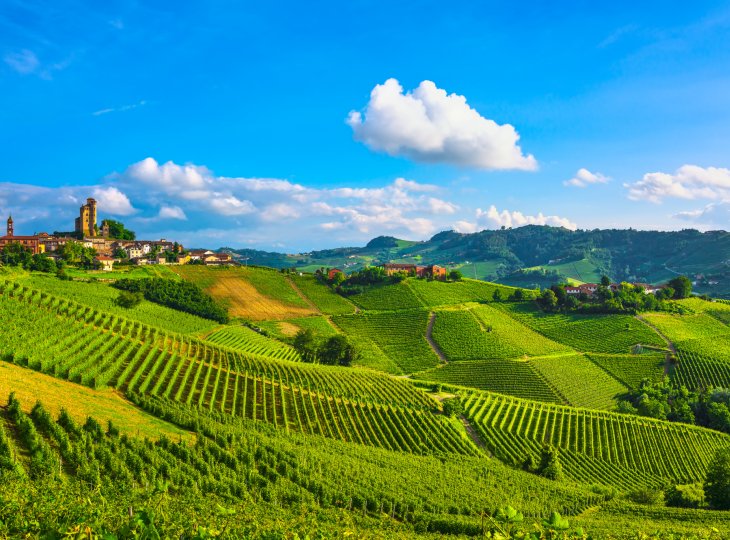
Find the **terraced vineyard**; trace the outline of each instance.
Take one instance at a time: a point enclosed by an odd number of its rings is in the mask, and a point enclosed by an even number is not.
[[[678,315],[663,313],[648,313],[641,316],[659,329],[667,337],[674,342],[690,339],[696,339],[705,338],[723,335],[730,335],[730,328],[718,320],[707,313],[701,313],[689,315]]]
[[[611,355],[595,353],[590,353],[586,356],[596,364],[626,386],[630,388],[638,388],[643,379],[649,379],[653,381],[659,381],[664,377],[665,354],[661,353],[647,353],[635,355]]]
[[[634,345],[639,344],[663,348],[667,345],[653,330],[633,317],[626,315],[589,315],[567,314],[548,314],[527,303],[505,303],[495,305],[508,313],[527,326],[548,338],[583,352],[625,354],[629,353]]]
[[[264,336],[249,328],[242,326],[229,326],[219,329],[207,335],[204,339],[208,342],[245,352],[283,360],[300,361],[299,355],[294,348],[286,344]]]
[[[350,296],[349,299],[363,309],[380,311],[385,310],[397,310],[423,308],[423,304],[405,282],[392,285],[386,285],[369,288],[362,293]]]
[[[435,366],[439,363],[439,359],[429,345],[425,337],[429,316],[427,311],[419,310],[409,311],[378,313],[367,313],[355,315],[334,317],[333,322],[348,335],[360,341],[369,339],[389,358],[398,365],[402,373],[412,373],[425,370]]]
[[[432,414],[433,402],[410,384],[378,374],[342,368],[325,368],[275,360],[216,347],[191,338],[172,334],[92,310],[38,291],[11,285],[4,288],[0,303],[5,320],[0,331],[0,353],[5,358],[47,373],[94,387],[110,385],[128,393],[136,392],[158,396],[200,408],[267,422],[286,429],[414,453],[437,452],[476,453],[476,448],[449,420]],[[30,335],[44,335],[43,343],[33,342]]]
[[[672,424],[645,418],[533,402],[492,394],[473,393],[464,399],[466,413],[493,453],[502,460],[518,464],[531,454],[537,456],[542,444],[547,442],[560,449],[563,466],[567,475],[574,480],[586,483],[601,483],[628,490],[644,485],[657,485],[666,479],[676,483],[692,483],[703,479],[709,462],[716,450],[730,445],[730,437],[714,431],[682,424]]]
[[[557,392],[566,399],[567,403],[574,406],[595,409],[612,409],[616,404],[616,398],[629,390],[623,385],[583,355],[574,354],[572,355],[535,358],[529,362],[534,366]]]
[[[323,313],[329,315],[337,315],[350,314],[355,311],[355,306],[350,302],[335,292],[326,285],[319,282],[314,276],[308,275],[301,276],[294,274],[289,277],[303,294]]]
[[[561,403],[565,400],[555,392],[540,373],[534,369],[529,362],[518,360],[506,360],[496,359],[465,362],[453,362],[416,375],[420,379],[473,388],[531,399],[536,401]]]
[[[433,331],[433,338],[441,349],[451,361],[493,359],[522,357],[526,355],[541,355],[570,350],[566,346],[558,344],[531,330],[500,311],[487,306],[474,306],[470,309],[437,311]]]
[[[724,388],[730,387],[730,365],[727,361],[708,356],[691,350],[680,348],[678,351],[678,361],[673,372],[673,380],[677,383],[685,386],[690,389],[699,388],[710,386]]]
[[[321,337],[327,337],[338,334],[337,331],[325,316],[311,316],[289,319],[282,321],[260,321],[255,324],[277,339],[291,339],[301,330],[309,329],[315,334]]]
[[[492,302],[495,289],[499,289],[505,299],[514,292],[516,288],[470,279],[463,279],[457,282],[428,281],[421,279],[409,279],[405,282],[425,306],[432,307],[459,304],[470,302]]]

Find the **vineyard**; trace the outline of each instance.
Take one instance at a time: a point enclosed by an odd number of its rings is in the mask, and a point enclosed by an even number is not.
[[[498,360],[484,360],[465,362],[455,362],[415,375],[420,379],[473,388],[516,396],[537,401],[563,403],[565,398],[560,397],[539,372],[535,370],[530,362],[516,360]]]
[[[493,302],[494,291],[498,289],[506,300],[516,289],[511,287],[476,280],[466,279],[456,282],[427,281],[422,279],[409,279],[405,282],[425,306],[430,307],[459,304],[470,302]]]
[[[667,337],[674,342],[691,339],[708,338],[724,335],[730,335],[730,328],[718,320],[707,313],[700,313],[692,315],[678,315],[662,313],[649,313],[642,316],[648,321],[655,326]]]
[[[350,296],[349,299],[363,309],[379,311],[388,310],[398,310],[422,308],[424,307],[423,303],[418,299],[406,282],[402,282],[394,285],[388,285],[374,286],[367,288],[364,292]]]
[[[433,331],[433,338],[441,349],[451,361],[524,357],[528,355],[534,356],[570,350],[568,348],[552,341],[526,327],[503,313],[488,306],[477,306],[469,309],[437,311]]]
[[[571,479],[586,483],[601,483],[628,490],[644,485],[657,485],[666,479],[676,483],[691,483],[703,479],[707,465],[716,450],[730,445],[730,437],[720,433],[687,425],[666,423],[650,419],[528,401],[496,395],[474,393],[463,399],[467,415],[479,431],[491,452],[504,461],[519,464],[529,455],[537,456],[543,443],[549,443],[560,449],[564,469]]]
[[[583,352],[625,354],[629,353],[634,345],[639,344],[663,348],[667,345],[653,330],[633,317],[626,315],[590,315],[568,314],[549,314],[538,311],[536,307],[525,303],[506,303],[496,305],[525,325],[548,338]]]
[[[611,409],[615,406],[617,397],[627,392],[628,388],[619,382],[583,355],[574,354],[569,355],[535,358],[530,362],[559,394],[564,397],[568,404],[578,407],[597,409]]]
[[[346,335],[353,337],[355,341],[360,343],[364,340],[370,339],[377,347],[381,351],[399,367],[402,373],[412,373],[431,368],[439,363],[439,359],[429,345],[425,337],[429,314],[426,310],[407,311],[379,313],[375,314],[367,313],[355,315],[335,317],[333,321]]]
[[[677,383],[691,389],[698,388],[703,388],[709,386],[724,388],[730,387],[730,363],[726,360],[719,360],[701,353],[695,352],[690,349],[678,348],[678,361],[674,369],[673,376],[673,380]]]
[[[590,353],[586,356],[593,362],[627,387],[632,388],[638,388],[643,379],[648,379],[654,381],[659,381],[664,377],[665,361],[665,353],[647,353],[635,355],[613,355]]]
[[[205,341],[238,350],[239,351],[278,359],[296,361],[300,360],[299,355],[292,347],[281,342],[266,337],[244,326],[230,326],[221,328],[205,336]]]
[[[339,315],[350,314],[355,311],[354,305],[336,293],[328,286],[319,282],[316,278],[310,275],[301,275],[293,274],[290,278],[298,289],[316,306],[318,310],[327,315]]]

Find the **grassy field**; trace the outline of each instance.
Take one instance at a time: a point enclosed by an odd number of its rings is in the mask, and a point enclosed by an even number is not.
[[[193,435],[142,411],[122,397],[120,393],[112,389],[96,390],[84,387],[5,362],[0,362],[0,396],[7,396],[13,391],[28,411],[39,399],[55,418],[63,407],[77,422],[83,423],[89,415],[105,423],[110,420],[119,428],[130,435],[155,439],[164,435],[176,441],[180,439],[190,441],[194,439]]]
[[[212,268],[201,266],[184,265],[173,267],[173,271],[185,279],[194,282],[227,307],[231,317],[238,317],[252,321],[279,320],[317,314],[315,310],[299,295],[285,275],[274,270],[254,268]]]
[[[336,329],[330,324],[325,316],[311,316],[307,317],[295,318],[282,321],[260,321],[255,324],[264,329],[273,337],[284,340],[291,339],[301,330],[310,329],[316,336],[323,337],[328,337],[338,333]]]
[[[410,287],[423,304],[429,307],[458,304],[469,302],[492,302],[495,290],[499,289],[505,299],[516,290],[511,287],[469,279],[453,282],[429,281],[421,279],[408,279],[405,283]]]

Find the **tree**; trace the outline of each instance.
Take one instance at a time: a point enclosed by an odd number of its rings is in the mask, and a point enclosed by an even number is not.
[[[112,238],[122,240],[135,240],[136,235],[133,231],[126,229],[122,223],[115,220],[107,219],[102,222],[102,226],[106,224],[109,229],[109,237]]]
[[[717,451],[709,465],[705,481],[705,493],[708,503],[714,508],[724,510],[730,509],[730,446]]]
[[[135,307],[141,303],[144,297],[143,292],[137,292],[125,291],[123,290],[115,300],[116,305],[128,309]]]
[[[31,270],[49,273],[53,273],[57,271],[57,266],[55,260],[51,258],[44,254],[34,254],[32,258],[28,267]]]
[[[677,276],[668,282],[669,287],[670,287],[674,290],[674,294],[673,298],[678,299],[686,298],[690,296],[692,291],[692,284],[690,280],[685,276]]]
[[[318,350],[319,361],[323,364],[330,365],[350,366],[357,359],[357,354],[355,349],[345,336],[338,334],[327,339]]]
[[[450,417],[457,416],[461,415],[464,411],[463,402],[457,397],[446,399],[442,402],[443,410],[444,414]]]
[[[501,302],[503,299],[501,290],[498,288],[494,290],[493,295],[493,300],[496,302]]]
[[[558,300],[556,294],[550,289],[546,289],[542,294],[540,298],[540,303],[544,309],[549,310],[554,310],[558,304]]]
[[[548,444],[543,446],[541,453],[540,460],[539,471],[540,475],[552,480],[561,480],[563,475],[562,468],[560,463],[558,450],[551,445]]]
[[[460,281],[463,277],[462,272],[456,269],[454,269],[449,272],[448,277],[451,281]]]
[[[605,287],[606,287],[610,286],[611,282],[611,280],[608,276],[604,275],[601,277],[600,284]]]
[[[30,264],[32,257],[32,252],[29,247],[24,246],[18,242],[12,242],[4,246],[4,247],[0,252],[0,262],[5,265],[12,266],[21,266],[26,267]]]
[[[294,338],[293,345],[294,347],[300,355],[303,361],[308,362],[317,362],[317,352],[318,346],[313,333],[311,329],[303,329],[298,331]]]

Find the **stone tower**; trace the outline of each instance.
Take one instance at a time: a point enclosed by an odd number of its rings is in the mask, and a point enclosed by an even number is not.
[[[76,218],[75,225],[75,231],[82,234],[85,237],[92,237],[96,235],[97,212],[95,199],[89,197],[86,204],[80,207],[80,214],[78,218]]]
[[[7,237],[13,237],[14,235],[14,226],[12,216],[9,216],[8,220],[7,221]]]

